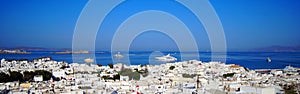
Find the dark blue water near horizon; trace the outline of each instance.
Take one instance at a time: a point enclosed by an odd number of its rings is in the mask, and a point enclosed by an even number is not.
[[[237,64],[245,67],[251,69],[281,69],[288,65],[290,65],[294,67],[300,67],[300,52],[227,52],[226,64]],[[128,64],[129,63],[133,65],[137,65],[141,64],[143,65],[155,62],[157,64],[165,63],[166,62],[161,62],[156,60],[152,57],[151,56],[153,52],[149,51],[141,51],[129,52],[128,54],[124,53],[123,55],[125,56],[129,56],[129,62],[125,62],[125,60],[113,58],[110,52],[108,51],[97,51],[96,53],[95,51],[96,62],[94,63],[105,65],[113,63],[113,60],[118,63],[124,63]],[[27,59],[31,60],[42,57],[50,57],[54,60],[59,61],[64,61],[69,63],[73,62],[72,58],[72,54],[53,54],[52,51],[36,51],[31,54],[0,54],[0,59],[4,58],[5,59]],[[184,54],[186,55],[184,56],[188,56],[188,59],[195,59],[207,62],[211,61],[211,53],[209,52],[182,52],[170,51],[166,51],[161,53],[164,55],[171,53],[170,54],[179,59],[176,61],[182,61],[181,59],[181,55]],[[78,63],[83,63],[84,59],[91,55],[92,54],[79,54],[81,55],[77,55],[79,60],[83,61],[81,62],[75,62]],[[272,62],[268,63],[266,60],[267,56],[271,58]],[[196,54],[200,53],[200,58],[196,58]]]

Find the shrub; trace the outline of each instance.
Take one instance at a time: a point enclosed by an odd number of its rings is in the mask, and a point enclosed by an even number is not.
[[[13,81],[17,81],[24,82],[24,80],[23,76],[20,72],[12,71],[14,72],[10,72],[10,80]]]
[[[234,77],[232,76],[236,73],[226,73],[228,74],[223,74],[223,78],[232,77]]]
[[[136,71],[134,72],[133,73],[131,69],[125,69],[121,71],[120,70],[119,74],[125,76],[129,76],[129,79],[139,80],[140,78],[140,73]]]
[[[10,78],[8,74],[1,72],[0,75],[0,83],[7,82],[9,82]]]
[[[48,71],[44,70],[36,70],[35,73],[35,75],[42,75],[43,76],[43,80],[46,81],[51,79],[52,75],[52,73]]]
[[[181,75],[185,78],[192,78],[198,75],[194,74],[183,74]]]
[[[176,67],[174,66],[170,66],[169,69],[172,70]]]
[[[113,64],[109,64],[107,65],[111,68],[113,68]]]
[[[33,71],[28,72],[30,71],[26,71],[24,72],[23,73],[25,82],[26,81],[33,81],[33,76],[34,78],[35,74]]]

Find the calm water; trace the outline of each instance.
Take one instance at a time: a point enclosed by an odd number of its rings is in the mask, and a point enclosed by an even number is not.
[[[300,52],[289,52],[291,53],[285,52],[228,52],[227,54],[226,63],[231,64],[237,64],[246,67],[250,69],[274,69],[283,68],[288,65],[290,65],[296,67],[300,67]],[[107,51],[99,51],[95,53],[96,59],[96,63],[104,65],[115,62],[119,62],[127,64],[134,64],[132,65],[145,64],[157,64],[166,63],[164,62],[156,61],[154,57],[168,54],[169,53],[173,56],[179,59],[177,60],[181,62],[181,54],[183,54],[189,58],[186,59],[197,59],[203,61],[211,61],[211,53],[207,52],[199,52],[200,56],[200,58],[196,58],[197,53],[189,52],[180,53],[178,52],[165,52],[154,54],[152,53],[154,52],[146,51],[142,51],[125,53],[123,52],[124,57],[128,56],[130,61],[127,61],[123,58],[119,59],[113,58],[112,57],[111,53]],[[34,52],[31,54],[0,54],[0,58],[11,59],[27,59],[31,60],[44,56],[48,57],[50,56],[53,60],[60,61],[65,61],[69,63],[73,62],[71,54],[52,54],[52,53],[48,51],[45,51],[41,52]],[[82,54],[80,55],[76,55],[77,63],[83,63],[83,59],[89,57],[94,54]],[[266,60],[267,57],[271,57],[272,61],[271,63],[267,63]]]

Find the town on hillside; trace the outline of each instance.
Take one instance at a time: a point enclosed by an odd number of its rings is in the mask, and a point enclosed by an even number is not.
[[[299,68],[288,66],[282,69],[272,69],[250,70],[242,66],[231,64],[227,64],[220,62],[204,62],[196,60],[192,60],[172,63],[168,63],[157,65],[125,65],[120,63],[116,64],[109,64],[106,66],[99,64],[87,64],[69,63],[61,61],[57,61],[53,60],[49,57],[43,57],[30,61],[26,59],[20,60],[10,60],[2,59],[0,66],[0,94],[179,94],[257,94],[299,94],[300,86]]]

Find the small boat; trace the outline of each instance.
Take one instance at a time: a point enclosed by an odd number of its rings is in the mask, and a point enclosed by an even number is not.
[[[270,57],[269,57],[265,60],[269,63],[271,62],[271,61]]]
[[[91,58],[88,58],[84,59],[84,62],[89,63],[93,63],[94,61],[95,60]]]
[[[165,61],[169,62],[172,61],[176,61],[178,59],[174,57],[169,54],[165,55],[167,56],[155,57],[155,58],[160,61]]]
[[[123,58],[124,57],[119,51],[118,53],[114,55],[114,57],[119,58]]]

